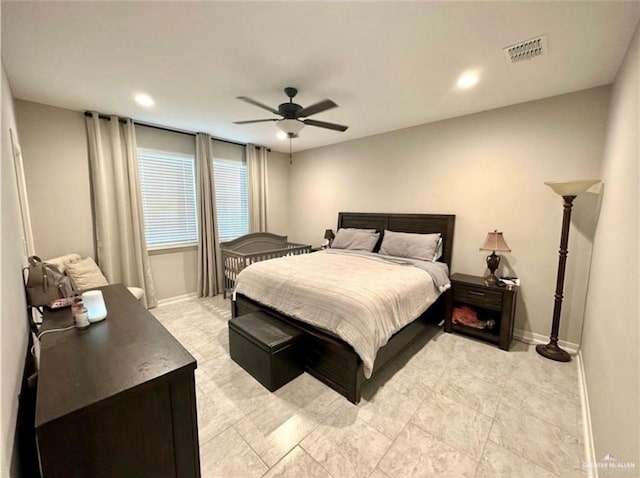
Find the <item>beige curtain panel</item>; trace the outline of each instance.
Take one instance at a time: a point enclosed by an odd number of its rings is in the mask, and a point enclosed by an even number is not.
[[[267,232],[268,198],[268,191],[267,150],[263,147],[257,147],[252,144],[247,144],[245,149],[247,166],[248,182],[249,216],[249,232]]]
[[[145,305],[149,308],[155,307],[157,303],[147,251],[144,229],[144,220],[139,182],[136,141],[133,121],[129,119],[123,120],[114,115],[100,120],[99,113],[93,112],[86,120],[88,136],[94,215],[97,262],[110,283],[122,283],[126,286],[143,288],[145,292]]]
[[[196,175],[198,212],[199,216],[197,284],[197,292],[199,297],[209,297],[217,295],[221,291],[222,283],[221,255],[217,235],[217,218],[215,196],[215,187],[212,163],[213,159],[212,148],[212,139],[209,134],[200,133],[196,134]]]

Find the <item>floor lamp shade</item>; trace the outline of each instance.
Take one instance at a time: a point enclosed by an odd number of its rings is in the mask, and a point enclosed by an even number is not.
[[[564,182],[545,182],[545,185],[549,186],[556,193],[561,196],[576,196],[582,193],[587,191],[590,187],[602,181],[598,179],[591,179],[589,180],[580,180]]]
[[[546,185],[563,198],[563,218],[556,286],[554,305],[552,328],[549,343],[545,345],[537,345],[536,349],[539,354],[545,357],[556,361],[567,362],[571,360],[570,354],[558,346],[558,337],[562,304],[565,275],[566,263],[568,252],[568,242],[570,225],[571,213],[573,202],[576,196],[586,191],[592,186],[601,181],[598,179],[591,179],[589,180],[583,180],[564,182],[545,182]]]

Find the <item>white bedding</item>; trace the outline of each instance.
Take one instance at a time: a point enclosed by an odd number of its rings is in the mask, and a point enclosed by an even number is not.
[[[243,270],[237,278],[235,291],[289,316],[333,333],[352,346],[363,361],[365,377],[370,377],[378,349],[386,344],[393,334],[418,317],[436,300],[440,293],[429,273],[413,265],[386,261],[374,253],[368,256],[322,251],[309,254],[286,257],[255,263]],[[441,263],[434,267],[447,267]]]

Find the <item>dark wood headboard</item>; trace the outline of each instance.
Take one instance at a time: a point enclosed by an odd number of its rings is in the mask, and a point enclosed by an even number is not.
[[[376,229],[382,235],[374,251],[379,250],[383,234],[385,229],[396,232],[419,233],[440,233],[443,240],[443,253],[439,261],[446,263],[450,269],[452,256],[455,219],[455,215],[447,214],[412,214],[390,213],[363,213],[339,212],[338,219],[338,228]]]

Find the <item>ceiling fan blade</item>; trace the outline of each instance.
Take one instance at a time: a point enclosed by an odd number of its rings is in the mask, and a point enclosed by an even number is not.
[[[348,126],[332,123],[314,120],[312,119],[307,119],[302,122],[306,125],[319,127],[334,130],[343,132],[347,130]]]
[[[262,108],[275,114],[280,114],[277,110],[273,108],[259,102],[248,97],[242,96],[238,96],[237,99],[244,101],[258,107]]]
[[[264,119],[252,120],[238,121],[234,121],[233,124],[249,124],[254,123],[267,122],[278,121],[277,117],[272,119]]]
[[[302,117],[307,117],[330,109],[334,108],[338,106],[336,103],[329,99],[326,99],[302,109],[298,111],[296,116],[299,118]]]

